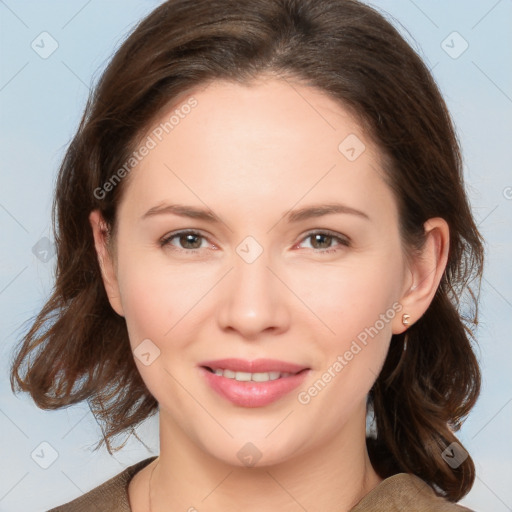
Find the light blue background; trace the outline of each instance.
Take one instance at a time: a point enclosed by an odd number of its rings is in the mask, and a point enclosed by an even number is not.
[[[1,240],[0,295],[1,362],[0,383],[0,426],[1,430],[0,511],[44,511],[84,493],[139,460],[158,453],[158,425],[155,417],[144,423],[138,431],[148,449],[133,438],[113,458],[105,450],[90,452],[101,433],[85,404],[56,412],[40,411],[25,395],[13,396],[8,383],[8,366],[14,344],[24,329],[23,323],[36,314],[50,292],[55,257],[44,263],[33,254],[32,248],[43,237],[51,238],[50,215],[54,179],[63,154],[78,125],[91,84],[96,81],[110,56],[137,22],[161,2],[152,0],[0,1],[1,39],[0,99],[1,116],[0,205]],[[483,390],[479,401],[458,435],[476,462],[477,477],[473,490],[460,502],[480,512],[512,511],[512,381],[510,367],[512,360],[512,267],[511,262],[512,188],[512,0],[378,0],[372,5],[391,14],[394,22],[430,65],[453,114],[463,149],[468,192],[480,230],[487,241],[487,258],[482,290],[477,354],[483,370]],[[48,442],[59,454],[49,469],[41,469],[30,456],[40,442]],[[51,56],[43,60],[30,45],[43,30],[48,32],[60,45]],[[455,60],[440,45],[455,30],[470,46]],[[463,48],[463,40],[450,36],[452,55]]]

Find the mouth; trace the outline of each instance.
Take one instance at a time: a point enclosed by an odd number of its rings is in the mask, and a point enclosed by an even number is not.
[[[206,361],[201,363],[198,368],[207,385],[215,392],[233,404],[240,407],[264,407],[285,397],[304,382],[311,368],[296,364],[277,360],[261,359],[251,361],[239,359],[224,359],[213,361]]]

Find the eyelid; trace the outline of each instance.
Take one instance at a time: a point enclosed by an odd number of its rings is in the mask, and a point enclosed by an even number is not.
[[[204,234],[202,231],[194,229],[183,229],[168,233],[159,239],[159,244],[163,247],[167,245],[171,245],[169,241],[181,235],[189,234],[199,236],[205,240],[209,241],[209,235]],[[201,249],[185,249],[176,246],[172,246],[174,250],[185,252],[195,252]],[[215,245],[214,243],[210,245]]]
[[[308,232],[303,235],[301,241],[310,236],[317,234],[324,234],[343,241],[347,243],[351,243],[351,238],[346,235],[327,229],[315,229]]]
[[[298,243],[294,245],[294,247],[301,244],[302,242],[316,234],[326,235],[337,241],[339,245],[346,247],[350,247],[352,244],[352,240],[347,236],[337,232],[327,229],[315,229],[310,231],[303,235]],[[318,254],[332,254],[337,252],[341,249],[335,246],[336,247],[332,247],[324,249],[310,249],[313,253]]]

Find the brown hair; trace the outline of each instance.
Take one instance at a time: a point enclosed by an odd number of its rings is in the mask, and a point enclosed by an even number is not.
[[[475,403],[480,391],[480,370],[472,347],[478,300],[468,284],[476,278],[479,292],[483,263],[483,241],[475,225],[465,193],[459,147],[447,108],[425,64],[386,19],[372,8],[353,0],[168,0],[143,19],[114,56],[89,98],[83,118],[62,162],[56,186],[53,217],[57,254],[56,283],[52,294],[21,343],[12,363],[11,388],[29,392],[39,408],[54,409],[87,400],[103,431],[103,440],[111,451],[110,439],[133,428],[158,410],[158,404],[147,389],[134,363],[124,319],[112,311],[104,289],[88,217],[92,209],[99,209],[111,230],[115,224],[116,208],[127,180],[123,179],[108,193],[97,194],[126,162],[155,117],[183,92],[218,78],[245,84],[265,73],[297,80],[321,90],[354,112],[383,155],[385,175],[399,205],[401,235],[407,252],[422,246],[425,220],[438,216],[447,220],[450,230],[449,260],[436,294],[426,313],[408,329],[407,351],[403,350],[405,334],[393,335],[385,364],[368,397],[376,419],[376,438],[367,437],[367,445],[372,464],[383,479],[397,472],[413,472],[452,502],[469,493],[476,474],[471,456],[453,470],[443,459],[442,451],[457,439],[454,434]]]

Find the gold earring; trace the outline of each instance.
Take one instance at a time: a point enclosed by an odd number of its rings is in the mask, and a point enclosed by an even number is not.
[[[410,315],[406,314],[403,314],[402,319],[403,326],[404,325],[409,325],[410,323]]]

